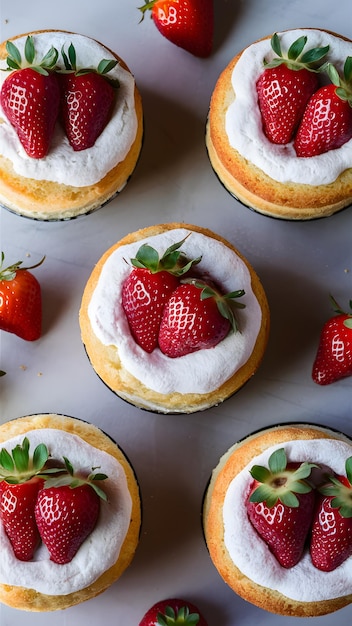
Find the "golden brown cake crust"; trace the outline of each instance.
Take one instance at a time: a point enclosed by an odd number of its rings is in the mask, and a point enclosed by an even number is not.
[[[337,180],[330,184],[315,186],[305,184],[289,183],[281,183],[274,180],[253,164],[248,161],[238,152],[230,146],[225,127],[225,117],[227,109],[234,100],[236,96],[232,88],[231,81],[232,72],[243,52],[234,57],[218,78],[211,99],[206,131],[206,143],[209,156],[213,168],[220,180],[232,195],[246,205],[266,215],[284,219],[297,220],[305,220],[326,217],[352,204],[352,169],[348,169],[339,176]],[[350,42],[350,40],[333,32],[325,31],[334,36]],[[258,41],[270,40],[272,36],[264,38]]]
[[[334,599],[315,602],[299,602],[288,598],[279,592],[262,586],[252,581],[235,566],[228,553],[224,543],[224,528],[222,514],[224,499],[230,484],[234,477],[238,474],[257,456],[270,447],[274,445],[296,440],[331,439],[342,439],[349,442],[352,448],[352,442],[341,434],[323,427],[304,424],[295,424],[272,427],[256,433],[233,445],[223,456],[214,470],[205,496],[203,510],[203,524],[205,537],[210,556],[215,566],[226,583],[244,599],[270,612],[287,616],[310,617],[325,615],[346,606],[352,602],[352,594]]]
[[[98,183],[84,187],[75,187],[48,181],[35,180],[18,175],[15,171],[10,160],[0,155],[0,204],[18,214],[31,218],[41,220],[56,220],[69,219],[92,212],[105,204],[121,191],[134,171],[142,147],[143,135],[143,114],[141,94],[135,84],[134,100],[138,125],[135,139],[125,159],[119,163],[102,179]],[[69,32],[56,30],[52,31],[39,30],[34,32],[18,35],[10,40],[15,42],[18,38],[45,32]],[[114,52],[105,47],[118,61],[125,70],[131,72],[125,62]],[[2,42],[0,46],[0,60],[7,59],[6,42]]]
[[[123,467],[132,501],[132,507],[130,525],[118,558],[114,565],[100,576],[95,582],[83,589],[67,595],[52,596],[43,594],[31,589],[0,584],[0,602],[14,608],[29,611],[52,611],[64,609],[92,598],[102,593],[121,576],[132,560],[138,544],[141,521],[141,509],[139,487],[132,467],[123,452],[111,439],[95,426],[79,419],[57,414],[39,414],[20,418],[0,425],[0,444],[18,435],[24,435],[31,430],[48,428],[59,429],[77,436],[92,446],[102,450],[116,459]]]
[[[189,413],[202,410],[220,403],[233,394],[255,373],[261,362],[267,344],[270,324],[268,303],[262,286],[254,270],[235,248],[230,243],[211,231],[201,227],[182,223],[170,223],[148,227],[129,234],[108,250],[97,263],[86,285],[83,296],[79,315],[82,340],[93,368],[101,378],[115,393],[142,408],[150,409],[164,413]],[[88,314],[88,307],[104,264],[113,251],[121,246],[177,228],[198,232],[222,242],[233,250],[246,264],[250,272],[253,291],[257,298],[262,312],[262,322],[255,346],[249,360],[227,381],[219,388],[213,392],[205,394],[186,394],[174,393],[166,395],[160,394],[146,387],[121,367],[117,349],[113,346],[104,346],[93,332]]]

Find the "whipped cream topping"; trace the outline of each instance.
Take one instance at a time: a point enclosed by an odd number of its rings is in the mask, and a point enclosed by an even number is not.
[[[244,504],[252,478],[249,472],[250,468],[256,464],[267,466],[269,457],[278,448],[284,447],[289,461],[307,461],[327,466],[332,470],[340,474],[345,474],[345,461],[351,454],[351,444],[338,440],[318,439],[316,440],[298,440],[271,447],[251,461],[231,482],[225,497],[223,509],[224,539],[226,547],[233,562],[245,575],[256,583],[273,590],[276,590],[292,600],[307,602],[327,600],[350,594],[352,586],[352,558],[347,559],[342,565],[332,572],[322,572],[313,566],[308,551],[297,565],[289,569],[281,567],[265,543],[261,540],[249,521]]]
[[[120,85],[116,92],[115,102],[111,117],[107,125],[92,147],[82,151],[74,151],[70,145],[61,125],[57,122],[50,150],[47,156],[41,159],[33,159],[26,154],[15,132],[0,106],[0,154],[11,161],[16,173],[23,177],[60,183],[70,186],[81,187],[92,185],[101,180],[111,169],[124,160],[135,138],[137,130],[137,120],[134,102],[134,92],[135,84],[133,76],[118,64],[108,75],[119,80]],[[52,31],[35,34],[33,36],[37,59],[41,59],[53,45],[59,52],[58,66],[63,67],[61,52],[63,45],[66,52],[71,41],[76,49],[78,67],[96,67],[102,59],[114,59],[112,53],[99,43],[94,40],[81,35]],[[24,48],[26,37],[20,37],[14,41],[24,59]],[[9,72],[0,71],[0,89]],[[7,65],[6,60],[1,60],[0,69],[5,69]]]
[[[135,256],[140,246],[147,243],[156,249],[161,257],[169,246],[184,239],[191,231],[184,229],[174,229],[146,239],[117,248],[108,258],[103,268],[88,308],[88,312],[93,331],[103,344],[116,346],[122,364],[134,377],[153,390],[162,394],[168,394],[174,392],[204,394],[217,388],[237,371],[248,359],[252,353],[261,324],[261,309],[251,287],[251,277],[246,264],[231,250],[221,242],[193,231],[183,244],[181,248],[189,259],[203,256],[197,270],[214,277],[225,293],[244,288],[245,294],[240,300],[246,307],[236,313],[239,325],[240,332],[231,333],[214,348],[203,350],[177,358],[169,358],[157,348],[150,354],[141,349],[131,335],[121,300],[122,285],[132,269],[128,261]]]
[[[35,554],[33,560],[26,562],[16,559],[8,538],[0,522],[0,544],[1,548],[0,571],[0,584],[31,588],[41,593],[51,595],[65,595],[83,589],[94,581],[116,562],[129,527],[132,504],[123,467],[114,457],[90,445],[79,437],[58,429],[36,429],[26,434],[30,442],[30,450],[34,451],[35,447],[40,443],[46,444],[52,458],[62,460],[63,451],[74,467],[90,474],[92,467],[100,468],[108,477],[102,486],[108,498],[108,502],[101,501],[99,519],[93,531],[81,546],[70,563],[60,565],[51,561],[46,547],[42,544]],[[10,452],[18,444],[22,443],[24,436],[20,435],[13,438],[1,445]]]
[[[342,147],[314,157],[297,158],[292,142],[286,145],[277,145],[270,142],[263,133],[261,117],[257,98],[256,83],[263,70],[263,59],[270,61],[275,55],[271,47],[270,38],[251,45],[245,50],[234,68],[232,76],[232,86],[236,97],[226,112],[226,130],[230,144],[234,149],[276,181],[283,183],[302,183],[316,186],[333,182],[345,170],[352,167],[352,140],[348,141]],[[308,37],[306,49],[329,45],[330,48],[326,59],[334,64],[342,76],[345,59],[352,54],[352,44],[322,31],[306,29],[297,29],[279,34],[282,50],[286,51],[297,38],[303,35]]]

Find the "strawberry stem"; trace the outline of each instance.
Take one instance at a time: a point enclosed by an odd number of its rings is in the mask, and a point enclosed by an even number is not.
[[[9,281],[14,280],[18,271],[23,270],[29,270],[34,269],[40,266],[44,261],[46,257],[45,254],[39,262],[31,266],[25,267],[21,267],[23,261],[19,261],[11,265],[6,268],[3,268],[3,264],[5,257],[4,252],[1,252],[0,259],[0,280]]]

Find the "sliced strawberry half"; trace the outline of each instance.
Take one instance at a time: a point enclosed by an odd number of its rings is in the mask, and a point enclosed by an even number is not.
[[[32,458],[29,454],[30,443],[26,436],[21,445],[17,445],[10,454],[4,447],[0,452],[0,518],[17,559],[25,561],[31,560],[40,542],[40,536],[36,525],[34,511],[38,493],[44,482],[44,468],[48,459],[48,450],[44,444],[40,444],[35,448]]]
[[[37,63],[33,37],[28,35],[25,45],[25,61],[22,60],[20,52],[13,42],[9,41],[5,44],[8,54],[7,60],[8,70],[12,72],[4,81],[0,94],[1,104],[6,116],[14,128],[23,147],[29,157],[39,159],[45,157],[49,151],[59,110],[60,98],[60,91],[55,69],[58,53],[55,48],[51,47],[48,53]]]
[[[261,538],[267,545],[281,566],[285,568],[290,568],[296,565],[301,558],[312,521],[315,501],[315,492],[307,479],[315,465],[307,462],[299,463],[287,463],[286,451],[282,448],[277,450],[270,456],[267,467],[256,465],[249,471],[255,480],[251,483],[246,505],[249,520]]]
[[[329,476],[328,481],[325,485],[319,488],[320,495],[317,506],[312,527],[310,550],[313,565],[320,570],[328,572],[336,569],[352,555],[352,457],[348,457],[345,464],[346,475],[337,476],[333,475]]]

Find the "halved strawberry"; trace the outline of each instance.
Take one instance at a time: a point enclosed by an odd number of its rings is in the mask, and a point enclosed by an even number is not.
[[[328,52],[329,46],[315,48],[304,51],[307,41],[307,36],[300,37],[292,43],[285,56],[282,50],[279,37],[276,32],[271,39],[271,46],[277,56],[269,63],[264,60],[265,68],[258,80],[256,85],[264,132],[271,142],[277,144],[287,144],[292,138],[300,121],[308,101],[319,85],[317,74],[318,64]]]
[[[135,258],[131,259],[133,269],[123,284],[122,293],[122,305],[128,321],[131,332],[135,340],[146,352],[150,353],[158,346],[158,339],[159,329],[164,307],[170,295],[178,286],[180,277],[188,272],[191,266],[199,262],[201,257],[188,261],[182,251],[179,250],[185,239],[167,248],[161,258],[156,250],[148,244],[143,244],[139,249]]]
[[[268,462],[269,468],[256,465],[251,468],[250,472],[254,480],[251,484],[246,504],[249,520],[282,567],[291,568],[298,563],[302,555],[311,524],[314,510],[315,498],[315,492],[307,480],[316,465],[309,463],[287,463],[286,451],[282,448],[275,451],[270,457]]]
[[[347,57],[344,66],[344,78],[342,79],[332,64],[328,64],[327,68],[332,84],[326,85],[317,90],[308,102],[294,142],[294,147],[298,157],[310,157],[322,154],[330,150],[339,148],[352,138],[352,57]]]
[[[75,151],[80,151],[92,147],[104,129],[109,120],[110,113],[115,99],[115,93],[119,85],[117,81],[106,76],[117,64],[117,60],[109,60],[103,59],[96,68],[77,68],[76,53],[74,46],[70,44],[67,55],[63,49],[62,54],[65,65],[65,70],[60,72],[59,76],[62,90],[61,105],[61,111],[64,128],[70,144]]]
[[[27,561],[33,558],[34,553],[40,542],[40,536],[36,525],[34,511],[38,492],[43,484],[43,471],[48,458],[48,450],[44,444],[40,444],[35,448],[32,458],[29,454],[30,443],[26,436],[21,445],[17,445],[10,454],[4,447],[0,452],[0,519],[13,548],[14,553],[17,559]]]
[[[158,340],[160,350],[168,356],[173,358],[183,356],[201,349],[206,349],[216,346],[231,330],[237,330],[237,323],[232,306],[243,309],[244,305],[232,300],[244,296],[244,291],[240,290],[223,295],[212,285],[200,279],[194,278],[185,279],[170,296],[165,306],[160,326]]]
[[[105,474],[93,472],[87,477],[74,474],[73,466],[64,456],[66,471],[45,481],[43,488],[39,491],[35,508],[35,518],[40,535],[50,554],[50,559],[56,563],[63,564],[71,561],[84,541],[93,530],[98,519],[100,508],[100,499],[107,500],[107,496],[95,482],[107,479]]]
[[[25,45],[25,61],[22,61],[21,55],[14,43],[10,41],[6,42],[8,71],[12,72],[4,81],[1,91],[1,105],[7,118],[15,129],[19,139],[28,156],[39,159],[45,157],[49,150],[59,110],[60,96],[60,91],[56,75],[54,70],[58,56],[57,50],[53,46],[40,62],[37,63],[33,38],[28,35]]]
[[[352,457],[348,457],[345,464],[346,476],[329,476],[327,484],[319,488],[320,495],[313,522],[310,549],[311,558],[314,566],[323,571],[332,571],[338,567],[352,555]]]

